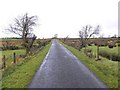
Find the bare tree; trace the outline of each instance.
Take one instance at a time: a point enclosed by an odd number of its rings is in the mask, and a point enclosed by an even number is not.
[[[64,39],[65,42],[69,37],[69,35],[67,35]]]
[[[35,42],[36,36],[32,33],[33,29],[33,26],[37,25],[36,24],[37,18],[38,20],[37,16],[28,16],[27,12],[26,14],[20,17],[16,18],[15,17],[15,21],[13,25],[12,23],[9,28],[7,30],[22,37],[23,41],[23,45],[25,46],[26,50],[26,54],[29,53],[31,47],[32,47],[34,40]]]
[[[55,34],[54,36],[55,40],[58,36],[58,34]]]
[[[79,31],[80,43],[80,49],[81,49],[85,46],[84,43],[85,39],[84,41],[84,35],[83,31]]]
[[[90,25],[86,25],[86,26],[82,28],[83,29],[79,31],[79,34],[81,45],[80,47],[83,48],[84,46],[86,51],[86,47],[90,38],[94,35],[95,35],[99,34],[99,30],[100,26],[98,24],[96,28],[92,28],[92,26]]]

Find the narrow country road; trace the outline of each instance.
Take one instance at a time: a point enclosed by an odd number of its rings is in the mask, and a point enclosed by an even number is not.
[[[85,66],[81,63],[81,61],[76,58],[72,53],[63,46],[56,40],[54,40],[46,57],[43,62],[43,63],[33,78],[33,79],[28,87],[29,88],[107,88],[90,70]]]

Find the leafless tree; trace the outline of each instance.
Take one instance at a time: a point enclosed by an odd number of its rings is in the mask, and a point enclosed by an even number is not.
[[[80,49],[84,47],[85,46],[84,44],[85,38],[84,40],[84,35],[83,31],[79,31],[80,43]]]
[[[54,38],[57,38],[58,36],[58,34],[56,34],[55,33]]]
[[[83,48],[84,46],[86,50],[86,47],[90,38],[94,35],[100,34],[99,33],[100,28],[99,30],[100,26],[98,24],[96,28],[94,28],[90,25],[86,25],[86,26],[82,28],[83,29],[79,31],[79,34],[81,45],[80,47]]]
[[[20,17],[16,18],[15,19],[14,23],[10,25],[11,26],[7,29],[8,31],[18,35],[22,37],[23,41],[23,45],[24,45],[26,49],[26,53],[29,53],[31,47],[32,47],[34,40],[35,42],[36,36],[31,32],[33,31],[33,27],[37,24],[36,22],[38,18],[36,17],[38,16],[28,16],[27,12],[26,14]]]
[[[69,35],[67,35],[64,39],[65,42],[69,37]]]

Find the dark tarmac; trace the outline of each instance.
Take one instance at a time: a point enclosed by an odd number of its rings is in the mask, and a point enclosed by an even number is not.
[[[33,79],[28,87],[29,88],[107,88],[106,85],[105,85],[90,71],[86,66],[82,64],[80,60],[75,56],[68,50],[63,46],[56,40],[54,40],[47,55],[42,64],[38,70],[33,78]]]

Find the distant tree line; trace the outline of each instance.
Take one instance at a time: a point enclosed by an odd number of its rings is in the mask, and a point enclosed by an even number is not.
[[[20,37],[4,37],[6,38],[1,38],[4,39],[23,39]]]

